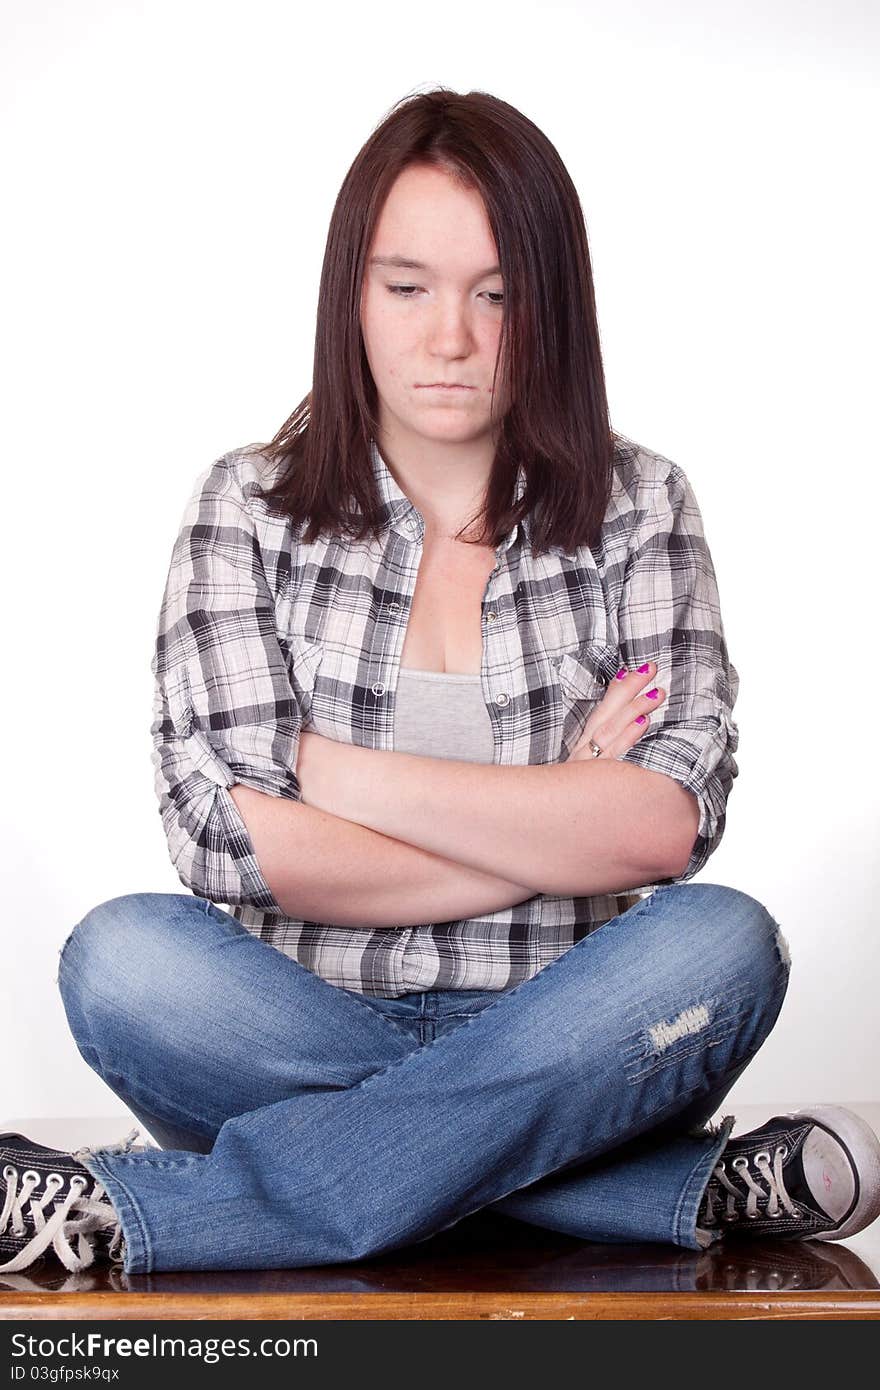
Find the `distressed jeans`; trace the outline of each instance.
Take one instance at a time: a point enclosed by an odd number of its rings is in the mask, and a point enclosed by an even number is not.
[[[736,1117],[710,1122],[727,1092],[769,1035],[782,1005],[790,970],[788,947],[775,919],[755,898],[726,886],[689,882],[664,885],[575,944],[529,979],[505,991],[435,990],[392,998],[369,996],[330,984],[243,927],[234,917],[202,897],[138,892],[97,905],[74,927],[60,951],[58,983],[77,1050],[163,1147],[131,1152],[120,1145],[77,1151],[81,1162],[103,1185],[123,1226],[125,1272],[298,1267],[351,1261],[422,1241],[484,1207],[592,1242],[667,1242],[698,1250],[717,1237],[697,1227],[699,1202]]]

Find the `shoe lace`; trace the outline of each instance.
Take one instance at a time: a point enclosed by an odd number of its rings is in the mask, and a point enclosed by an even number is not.
[[[3,1170],[6,1186],[6,1195],[0,1218],[0,1237],[9,1232],[18,1237],[27,1235],[26,1218],[30,1218],[35,1235],[13,1258],[0,1266],[0,1273],[11,1273],[29,1267],[51,1246],[66,1268],[75,1272],[89,1267],[95,1262],[99,1232],[110,1233],[109,1244],[106,1235],[100,1237],[100,1248],[111,1263],[123,1263],[125,1255],[125,1244],[121,1224],[102,1184],[89,1173],[70,1175],[68,1191],[62,1200],[54,1200],[64,1186],[63,1174],[51,1171],[45,1176],[45,1190],[41,1196],[35,1192],[44,1178],[35,1168],[27,1169],[20,1175],[14,1164],[6,1164]],[[133,1139],[139,1132],[135,1129],[118,1145],[104,1147],[130,1152]],[[54,1209],[47,1219],[46,1208],[54,1202]],[[74,1237],[77,1243],[76,1253],[71,1242]],[[85,1191],[91,1182],[92,1192]],[[82,1149],[76,1153],[90,1152]]]
[[[745,1186],[745,1191],[734,1183],[728,1175],[726,1163],[723,1159],[716,1165],[707,1188],[705,1211],[701,1224],[711,1225],[716,1223],[716,1204],[721,1207],[726,1190],[726,1209],[720,1213],[720,1221],[733,1222],[743,1219],[754,1220],[763,1215],[773,1218],[781,1217],[784,1211],[794,1218],[800,1213],[785,1188],[783,1164],[789,1152],[786,1144],[780,1144],[775,1149],[772,1161],[768,1150],[759,1151],[752,1155],[739,1155],[733,1158],[730,1165]],[[750,1163],[767,1185],[767,1191],[755,1180]],[[758,1201],[766,1202],[766,1210],[763,1214],[758,1208]]]

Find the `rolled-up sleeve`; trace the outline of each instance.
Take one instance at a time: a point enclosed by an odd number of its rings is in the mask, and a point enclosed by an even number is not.
[[[700,871],[719,844],[725,828],[727,800],[738,769],[734,756],[740,736],[732,715],[739,688],[739,676],[728,655],[713,563],[705,538],[701,513],[687,477],[674,463],[663,478],[644,479],[640,491],[640,518],[626,570],[619,612],[620,649],[624,664],[631,670],[650,659],[657,663],[656,683],[667,692],[667,698],[651,718],[651,727],[621,759],[670,776],[695,795],[699,809],[699,828],[685,873],[659,883],[687,881]]]
[[[302,718],[289,675],[287,654],[276,631],[274,602],[264,569],[256,525],[234,469],[225,457],[210,466],[198,479],[183,516],[173,550],[158,622],[152,669],[154,677],[152,737],[156,795],[171,859],[182,882],[197,895],[225,905],[249,904],[267,912],[283,914],[264,879],[245,826],[228,789],[237,782],[271,795],[301,801],[301,791],[295,772]]]

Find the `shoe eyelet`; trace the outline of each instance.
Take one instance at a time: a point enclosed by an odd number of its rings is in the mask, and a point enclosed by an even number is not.
[[[776,1149],[777,1156],[784,1158],[788,1156],[788,1149],[786,1145],[782,1144]]]
[[[40,1174],[35,1170],[29,1169],[24,1171],[22,1178],[22,1182],[26,1182],[30,1177],[35,1183],[39,1183],[40,1179]]]
[[[740,1156],[732,1159],[732,1165],[735,1169],[740,1170],[748,1167],[748,1159],[744,1156]]]
[[[763,1160],[769,1163],[771,1158],[769,1151],[761,1151],[754,1154],[755,1161]]]
[[[70,1183],[71,1190],[75,1186],[81,1190],[88,1186],[88,1180],[78,1173],[71,1176]]]
[[[53,1186],[58,1188],[63,1187],[64,1181],[62,1175],[56,1172],[48,1173],[46,1180],[46,1189],[49,1190],[50,1183]]]
[[[4,1168],[4,1178],[8,1183],[8,1181],[17,1177],[17,1170],[11,1165],[6,1165]]]

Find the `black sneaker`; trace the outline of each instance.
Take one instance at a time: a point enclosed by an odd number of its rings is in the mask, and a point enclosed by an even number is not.
[[[0,1203],[0,1273],[22,1271],[52,1251],[69,1271],[83,1270],[97,1261],[124,1262],[125,1244],[117,1214],[100,1182],[70,1153],[45,1147],[18,1133],[0,1133]],[[117,1151],[131,1151],[135,1129],[120,1144],[104,1146]],[[75,1254],[71,1243],[75,1237],[78,1249]]]
[[[697,1226],[725,1234],[796,1239],[840,1240],[861,1231],[880,1215],[880,1139],[861,1117],[841,1106],[820,1105],[788,1114],[774,1116],[759,1128],[728,1140],[711,1176],[699,1210]]]

